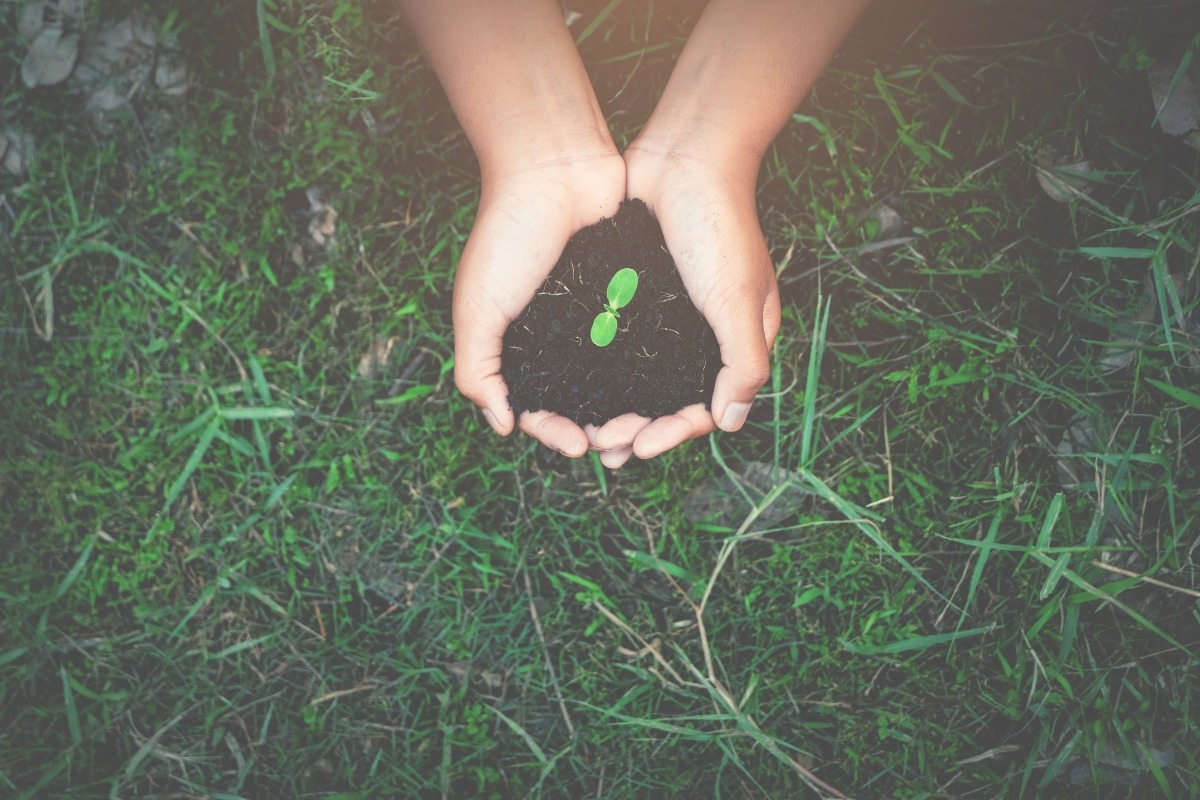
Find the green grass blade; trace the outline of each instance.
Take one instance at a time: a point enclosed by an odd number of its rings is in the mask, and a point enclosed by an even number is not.
[[[995,548],[996,541],[1004,515],[1004,507],[998,507],[994,514],[990,525],[983,541],[978,543],[979,551],[973,570],[965,602],[956,628],[961,628],[972,605],[977,591],[983,576],[985,568],[991,553]]]
[[[218,410],[211,406],[186,425],[168,437],[167,444],[173,444],[186,438],[202,428],[210,422]]]
[[[226,647],[214,653],[205,655],[205,659],[209,661],[219,661],[248,649],[267,643],[280,636],[278,632],[273,632],[261,636],[241,641]]]
[[[254,386],[262,403],[269,405],[272,401],[271,391],[261,366],[257,358],[251,354],[247,359]]]
[[[295,482],[299,476],[298,473],[294,473],[288,477],[272,491],[264,505],[265,509],[269,510],[277,504],[288,490]]]
[[[1068,553],[1062,553],[1056,559],[1039,593],[1039,599],[1045,600],[1054,590],[1068,567],[1069,557]]]
[[[1200,410],[1200,394],[1151,378],[1146,378],[1147,382],[1174,399],[1196,410]]]
[[[0,654],[0,666],[7,664],[20,658],[30,651],[30,646],[22,645]]]
[[[829,319],[832,298],[826,299],[823,311],[820,297],[818,295],[817,310],[809,356],[805,387],[801,429],[800,466],[806,468],[812,465],[810,459],[815,426],[815,407],[819,389],[821,362],[824,352],[826,335]]]
[[[1200,33],[1192,41],[1181,57],[1160,107],[1155,109],[1155,114],[1150,127],[1158,124],[1160,117],[1174,95],[1182,79],[1187,72],[1194,59],[1197,48],[1200,44]]]
[[[164,502],[162,511],[164,515],[181,493],[187,481],[199,466],[213,440],[221,427],[222,421],[220,417],[214,417],[204,429],[197,443],[182,470],[168,490]]]
[[[275,56],[270,36],[267,6],[268,0],[256,0],[256,10],[261,51],[262,57],[268,80],[273,80],[276,74],[277,68]]]
[[[395,397],[384,398],[375,401],[376,406],[396,406],[403,405],[421,397],[424,397],[435,393],[437,389],[436,386],[428,384],[419,384],[410,387]]]
[[[1095,586],[1067,567],[1062,574],[1069,581],[1096,599],[1110,604],[1123,612],[1132,619],[1170,644],[1193,658],[1197,657],[1193,651],[1168,634],[1143,615],[1119,600],[1114,596]],[[1042,564],[1053,569],[1056,563],[1045,555],[1035,551],[1030,554]]]
[[[1168,351],[1172,354],[1172,358],[1178,363],[1179,356],[1176,350],[1176,346],[1172,323],[1171,305],[1178,308],[1179,302],[1175,290],[1175,282],[1167,267],[1165,251],[1160,243],[1160,248],[1155,252],[1150,261],[1156,300],[1158,305],[1160,326]],[[1184,315],[1180,314],[1181,320]]]
[[[621,4],[624,0],[611,0],[604,8],[600,10],[587,26],[583,30],[576,39],[575,43],[577,47],[592,35]]]
[[[82,742],[83,738],[75,698],[65,666],[60,665],[59,669],[62,686],[69,733],[73,746],[78,747]]]
[[[793,121],[808,125],[815,129],[821,137],[831,161],[836,161],[838,156],[838,149],[834,138],[830,130],[822,121],[815,117],[797,113],[792,116]]]
[[[948,600],[917,569],[884,538],[878,525],[878,516],[843,499],[807,469],[802,468],[798,471],[803,482],[812,488],[815,493],[831,504],[860,530],[868,539],[919,581],[925,588],[944,601]]]
[[[935,70],[931,70],[929,74],[942,90],[956,103],[960,105],[969,105],[969,102],[963,94],[945,77]]]
[[[62,597],[79,578],[86,566],[94,549],[96,540],[95,536],[90,536],[85,543],[79,555],[71,568],[58,584],[52,599],[56,600]]]
[[[1085,255],[1103,259],[1125,259],[1148,260],[1157,252],[1151,248],[1106,247],[1078,247],[1078,251]]]
[[[1060,491],[1056,493],[1049,506],[1038,536],[1037,543],[1038,549],[1043,550],[1050,546],[1050,537],[1052,530],[1058,519],[1061,513],[1064,501],[1064,493]]]
[[[991,627],[977,627],[971,629],[921,636],[880,645],[860,645],[844,639],[839,640],[843,647],[856,654],[863,655],[889,655],[903,652],[916,651],[924,651],[934,647],[961,639],[981,635],[990,631]]]
[[[292,409],[284,408],[244,407],[220,408],[218,413],[221,418],[227,420],[272,420],[293,418],[296,412]]]
[[[484,705],[492,712],[525,742],[525,743],[539,763],[544,764],[548,761],[546,754],[527,730],[518,723],[493,706],[489,705]]]

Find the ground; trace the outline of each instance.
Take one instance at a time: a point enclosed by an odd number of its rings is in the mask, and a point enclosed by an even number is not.
[[[1199,154],[1157,127],[1146,74],[1195,49],[1196,13],[1135,4],[957,0],[890,0],[876,4],[767,155],[759,182],[759,215],[779,273],[785,312],[772,375],[743,432],[704,439],[609,473],[592,457],[571,462],[522,438],[497,439],[451,384],[450,282],[477,205],[478,181],[470,146],[389,2],[218,1],[210,4],[117,1],[91,4],[88,27],[143,13],[176,38],[189,75],[186,92],[141,82],[99,114],[75,82],[27,87],[16,4],[0,3],[0,130],[35,141],[26,163],[0,177],[0,794],[16,797],[449,797],[1193,797],[1200,793],[1198,538],[1196,295]],[[576,37],[619,145],[637,133],[697,13],[695,3],[571,2]]]

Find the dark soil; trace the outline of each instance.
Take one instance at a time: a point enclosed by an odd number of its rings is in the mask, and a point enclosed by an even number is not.
[[[641,200],[624,201],[615,216],[581,230],[571,238],[556,265],[525,311],[509,326],[504,339],[502,370],[514,412],[550,410],[581,424],[601,424],[629,411],[657,419],[694,403],[710,403],[717,374],[722,364],[716,336],[689,299],[656,220]],[[639,289],[629,305],[620,309],[618,333],[611,344],[599,348],[590,339],[591,322],[605,308],[607,284],[615,273],[626,266],[639,272]]]

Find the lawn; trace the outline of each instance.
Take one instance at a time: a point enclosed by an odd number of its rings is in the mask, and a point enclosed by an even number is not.
[[[610,472],[593,455],[570,461],[521,437],[497,438],[452,384],[451,284],[479,199],[474,155],[412,38],[387,0],[216,0],[211,3],[108,0],[91,4],[82,26],[94,32],[136,16],[159,41],[154,64],[186,65],[186,80],[124,82],[112,108],[98,109],[81,77],[30,89],[22,75],[21,2],[0,4],[0,128],[9,143],[0,199],[0,793],[12,798],[702,798],[1195,797],[1200,795],[1200,310],[1200,153],[1158,127],[1147,74],[1163,68],[1176,91],[1200,45],[1200,12],[1131,2],[879,0],[766,155],[759,182],[759,214],[783,292],[784,322],[767,383],[743,432],[716,435]],[[619,145],[645,121],[698,12],[695,2],[584,1],[571,27]]]

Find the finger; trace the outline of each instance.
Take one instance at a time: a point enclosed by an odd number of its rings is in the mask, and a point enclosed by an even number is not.
[[[461,282],[456,281],[453,313],[455,334],[454,341],[455,358],[454,377],[455,383],[460,392],[482,409],[489,424],[498,434],[507,435],[512,432],[515,424],[514,414],[508,401],[509,390],[501,374],[501,357],[504,331],[509,320],[494,308],[481,308],[478,300],[464,296],[467,292],[458,290]]]
[[[480,408],[487,423],[497,433],[505,437],[512,432],[514,425],[514,416],[508,401],[508,389],[502,377],[498,374],[485,374],[478,368],[472,370],[470,366],[458,360],[460,356],[456,347],[455,384],[460,392]]]
[[[772,352],[781,326],[781,306],[780,295],[777,282],[772,279],[763,309],[763,330],[768,352]]]
[[[616,470],[623,466],[633,456],[633,446],[628,446],[620,449],[604,451],[599,454],[601,462],[607,469]]]
[[[778,290],[761,299],[745,295],[735,295],[715,313],[706,315],[718,340],[723,366],[717,375],[712,402],[712,417],[721,429],[730,432],[739,430],[745,422],[755,395],[770,377],[769,346],[778,330]]]
[[[640,431],[650,423],[652,419],[633,413],[628,413],[614,418],[595,430],[589,437],[594,449],[605,451],[623,448],[631,445]]]
[[[519,427],[521,431],[534,438],[546,446],[568,457],[579,458],[588,451],[588,439],[583,430],[576,424],[563,416],[546,411],[524,412],[519,417]]]
[[[707,434],[713,431],[716,426],[712,416],[702,404],[693,404],[675,413],[655,420],[640,431],[633,443],[633,452],[637,457],[645,459],[654,457],[684,442]]]

